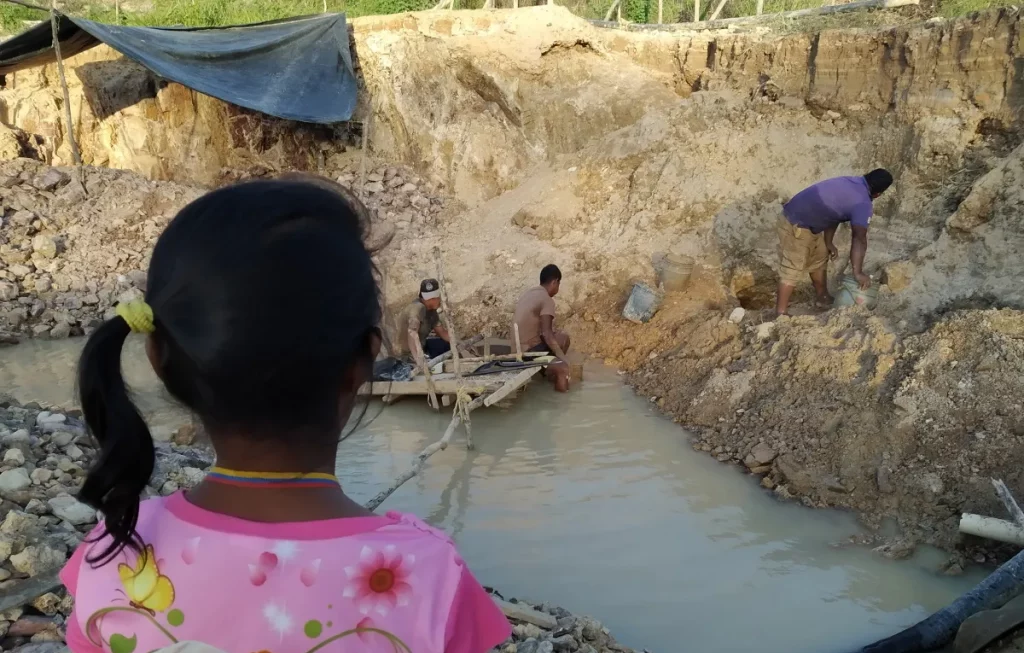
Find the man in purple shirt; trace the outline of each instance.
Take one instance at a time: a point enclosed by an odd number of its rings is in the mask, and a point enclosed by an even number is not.
[[[819,182],[801,191],[783,206],[783,215],[779,217],[777,229],[780,240],[780,276],[776,310],[778,315],[786,314],[793,290],[803,279],[805,274],[810,276],[819,302],[830,305],[832,301],[827,289],[826,262],[839,254],[832,241],[839,223],[849,222],[853,231],[850,256],[854,276],[862,289],[868,288],[872,280],[862,271],[867,245],[867,233],[873,210],[872,201],[889,188],[893,181],[892,175],[885,169],[876,169],[861,177],[838,177]]]

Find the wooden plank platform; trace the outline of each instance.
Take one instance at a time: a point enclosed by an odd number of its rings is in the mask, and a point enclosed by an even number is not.
[[[438,395],[447,394],[457,394],[460,387],[472,395],[490,394],[497,391],[508,382],[513,381],[523,372],[531,370],[531,376],[544,368],[535,367],[524,370],[515,370],[476,377],[468,377],[456,381],[455,375],[449,373],[433,375],[432,379]],[[428,395],[428,382],[421,376],[410,381],[398,382],[383,381],[364,384],[359,391],[360,395],[382,396],[389,395]]]

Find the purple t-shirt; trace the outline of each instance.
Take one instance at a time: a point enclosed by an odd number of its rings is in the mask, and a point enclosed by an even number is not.
[[[820,233],[843,222],[849,222],[854,226],[868,228],[873,209],[871,195],[866,180],[862,177],[850,176],[828,179],[817,183],[796,194],[783,208],[784,214],[791,224],[808,229],[813,233]]]

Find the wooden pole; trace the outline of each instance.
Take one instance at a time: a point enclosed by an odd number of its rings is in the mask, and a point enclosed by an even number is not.
[[[418,455],[415,463],[409,470],[400,476],[386,489],[380,492],[364,506],[369,510],[374,510],[403,484],[415,476],[422,468],[428,458],[439,451],[446,449],[455,431],[462,421],[462,416],[457,412],[453,417],[442,438],[438,441],[428,446]],[[484,404],[484,396],[476,398],[466,406],[466,414]]]
[[[756,15],[759,16],[763,14],[764,0],[757,0],[756,5]]]
[[[700,11],[700,0],[694,0],[694,6],[693,21],[698,23],[701,22]]]
[[[542,367],[533,367],[524,370],[510,380],[495,392],[485,396],[484,401],[484,405],[488,407],[492,406],[497,403],[528,382],[536,374],[541,371]]]
[[[82,176],[82,159],[74,133],[73,119],[71,111],[70,96],[68,88],[60,49],[59,38],[58,17],[56,0],[51,0],[52,4],[50,12],[50,17],[52,37],[52,43],[55,54],[59,79],[62,89],[64,108],[65,126],[71,149],[74,164],[79,167],[79,175]]]
[[[443,353],[436,357],[428,361],[428,365],[432,368],[438,363],[445,361],[452,357],[452,351],[450,350],[447,352]],[[479,334],[461,343],[464,348],[468,346],[474,345],[483,339],[482,335]]]
[[[516,361],[522,362],[523,358],[523,354],[520,340],[518,324],[514,323],[513,327],[514,333],[514,339],[516,351]]]
[[[657,20],[658,24],[663,24],[663,0],[658,0],[658,16]]]
[[[519,0],[513,0],[513,7],[514,9],[518,9],[519,7]]]
[[[119,25],[121,24],[120,15],[120,0],[115,0],[115,23]]]
[[[604,21],[610,21],[615,14],[619,6],[620,6],[621,0],[614,0],[612,4],[609,8],[605,15]]]
[[[1021,509],[1005,484],[1002,480],[992,479],[993,486],[997,494],[1004,504],[1017,526],[1024,528],[1024,513]]]
[[[458,338],[452,321],[450,309],[447,298],[446,283],[441,255],[439,247],[435,246],[433,250],[436,262],[443,319],[449,336],[451,350],[455,368],[455,375],[457,380],[461,378],[459,344]]]
[[[622,21],[622,4],[621,0],[619,0],[618,5],[616,11],[616,18],[617,22],[621,23]]]
[[[490,337],[490,329],[485,330],[484,337],[484,357],[483,355],[484,362],[490,362],[491,358]]]
[[[359,200],[365,199],[365,190],[367,171],[367,162],[368,140],[372,119],[372,107],[368,108],[369,114],[363,124],[363,130],[361,142],[360,173],[360,179],[358,193]]]
[[[715,8],[709,20],[716,20],[724,7],[727,1],[728,0],[719,0],[719,2]]]

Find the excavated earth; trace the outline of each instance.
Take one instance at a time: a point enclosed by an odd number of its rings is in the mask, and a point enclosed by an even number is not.
[[[440,247],[459,332],[507,332],[513,303],[545,263],[556,262],[565,274],[558,316],[579,349],[622,368],[634,386],[695,434],[695,446],[724,461],[743,465],[780,497],[853,509],[873,526],[894,518],[902,528],[902,553],[921,541],[984,556],[955,532],[960,511],[1003,515],[988,480],[996,476],[1024,494],[1021,401],[1024,372],[1024,255],[1024,150],[1018,137],[1024,78],[1021,16],[1013,8],[893,27],[799,31],[629,32],[596,28],[555,6],[513,11],[429,12],[353,20],[353,37],[364,91],[356,123],[329,131],[264,118],[162,81],[103,47],[69,60],[73,116],[87,169],[83,179],[71,168],[53,67],[9,75],[0,94],[0,154],[23,157],[0,164],[0,328],[11,337],[60,337],[89,331],[117,300],[139,292],[152,240],[175,211],[207,188],[235,179],[298,170],[318,171],[362,191],[377,215],[374,232],[387,302],[392,308],[411,297],[420,278],[437,274],[434,247]],[[876,205],[867,265],[881,291],[876,310],[842,309],[767,322],[776,279],[774,223],[784,199],[824,176],[860,173],[880,165],[893,171],[897,183]],[[667,294],[657,315],[642,326],[618,316],[634,280],[656,283],[658,262],[668,253],[694,257],[696,271],[685,290]],[[365,136],[370,147],[365,161],[356,145]],[[746,310],[737,323],[728,319],[737,306]],[[832,276],[847,267],[842,254]]]

